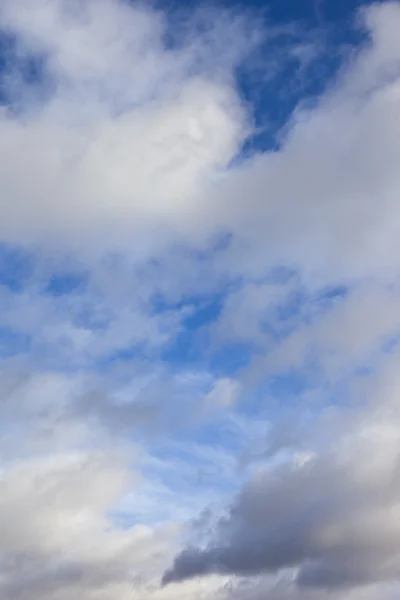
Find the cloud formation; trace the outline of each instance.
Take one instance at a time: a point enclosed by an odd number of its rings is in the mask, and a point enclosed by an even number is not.
[[[398,369],[399,315],[399,214],[400,6],[386,1],[358,12],[358,26],[366,37],[318,97],[307,103],[303,96],[271,149],[242,150],[253,139],[256,108],[245,102],[242,78],[253,66],[250,53],[265,65],[264,85],[271,85],[290,55],[300,73],[315,59],[319,44],[301,43],[301,26],[276,28],[237,10],[210,9],[177,16],[147,4],[120,0],[2,0],[0,18],[5,47],[1,73],[0,148],[0,454],[0,596],[6,600],[123,600],[127,599],[254,600],[392,600],[399,591],[400,528]],[[282,54],[267,51],[283,39]]]
[[[398,295],[394,282],[397,271],[397,144],[399,52],[396,32],[400,16],[396,3],[370,9],[364,15],[371,39],[313,110],[298,111],[279,151],[259,157],[233,176],[232,188],[238,199],[251,190],[249,203],[235,205],[241,226],[236,257],[245,275],[251,256],[262,257],[251,266],[259,275],[267,264],[284,264],[303,269],[313,287],[341,282],[352,283],[346,293],[324,307],[322,301],[301,301],[307,311],[293,320],[283,324],[290,329],[276,330],[278,318],[271,318],[269,304],[280,290],[273,286],[266,302],[261,299],[267,284],[259,284],[257,294],[251,281],[239,298],[236,292],[227,303],[219,325],[239,339],[248,336],[260,343],[264,353],[254,371],[258,377],[313,365],[325,385],[353,374],[350,396],[354,404],[347,418],[344,413],[332,431],[329,422],[316,420],[315,428],[322,427],[326,442],[313,449],[317,436],[310,432],[313,442],[300,441],[307,460],[292,459],[261,470],[236,496],[204,546],[185,548],[162,579],[165,584],[214,573],[248,576],[292,570],[299,597],[302,588],[349,589],[398,580],[399,537],[397,524],[399,503],[398,476],[398,425],[395,399],[397,384],[390,377],[390,394],[387,400],[387,382],[373,391],[378,395],[371,403],[360,375],[354,376],[355,367],[376,369],[377,351],[398,337],[397,311]],[[296,430],[285,449],[290,450],[299,442]],[[244,333],[236,328],[245,324]],[[389,360],[397,362],[397,354]],[[343,395],[346,388],[336,390]]]
[[[398,376],[397,371],[398,353],[377,377],[368,381],[369,397],[363,407],[340,413],[316,423],[315,428],[323,427],[325,439],[322,446],[314,449],[309,441],[307,451],[299,451],[289,460],[280,465],[261,469],[233,500],[226,516],[221,517],[205,548],[188,548],[178,555],[171,570],[164,574],[164,584],[210,573],[234,574],[240,577],[293,569],[297,586],[323,589],[351,588],[373,583],[397,580],[399,576],[398,561],[400,540],[398,513],[400,505],[399,472]]]
[[[245,131],[244,115],[230,83],[230,77],[242,45],[240,28],[227,21],[223,45],[219,38],[218,23],[205,40],[195,37],[188,47],[167,49],[165,41],[169,31],[164,14],[142,5],[108,0],[68,3],[60,0],[50,3],[4,2],[0,13],[4,29],[15,37],[18,53],[36,56],[39,65],[36,83],[47,99],[39,105],[11,70],[8,78],[16,80],[15,91],[11,85],[11,101],[17,102],[17,114],[3,108],[1,119],[1,175],[7,199],[2,205],[3,238],[20,241],[28,236],[51,236],[75,232],[105,234],[115,237],[124,233],[149,236],[188,228],[197,228],[207,211],[203,204],[208,183],[235,155]],[[219,51],[219,68],[211,70],[210,57]],[[235,46],[224,45],[235,32]]]

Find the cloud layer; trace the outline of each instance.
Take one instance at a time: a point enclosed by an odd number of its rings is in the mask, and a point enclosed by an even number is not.
[[[243,73],[264,71],[263,85],[276,85],[275,75],[294,59],[298,77],[318,56],[321,41],[295,24],[279,29],[249,13],[218,8],[175,14],[145,4],[120,0],[2,0],[0,11],[2,38],[0,133],[0,454],[0,596],[6,600],[104,600],[151,599],[392,600],[399,591],[400,528],[398,368],[399,300],[400,16],[399,3],[374,4],[354,15],[355,25],[365,36],[317,98],[297,97],[297,106],[272,148],[242,150],[254,141],[256,108],[244,100]]]

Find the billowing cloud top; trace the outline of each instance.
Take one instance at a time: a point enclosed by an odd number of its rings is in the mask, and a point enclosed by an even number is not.
[[[0,455],[0,597],[6,600],[167,600],[171,598],[197,600],[391,600],[400,594],[399,361],[400,307],[400,5],[394,1],[365,5],[340,22],[325,22],[322,3],[316,4],[317,29],[300,22],[275,23],[263,13],[236,6],[183,8],[117,0],[3,0],[0,4]]]

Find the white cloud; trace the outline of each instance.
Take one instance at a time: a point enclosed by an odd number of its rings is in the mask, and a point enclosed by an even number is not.
[[[197,37],[188,48],[167,50],[164,41],[167,31],[166,18],[153,10],[112,0],[84,3],[55,2],[50,3],[4,2],[1,11],[3,24],[15,34],[24,51],[44,55],[44,86],[54,86],[46,105],[32,112],[27,94],[27,104],[17,116],[3,108],[0,121],[1,139],[0,153],[1,175],[7,198],[1,205],[2,237],[8,239],[50,238],[62,234],[85,236],[90,232],[116,241],[124,234],[143,238],[146,245],[149,235],[155,238],[196,231],[212,209],[205,195],[210,182],[235,154],[244,132],[244,114],[230,82],[235,55],[241,49],[240,30],[234,23],[225,28],[225,41],[236,32],[236,44],[224,50],[217,34],[203,41]],[[211,69],[210,49],[206,46],[213,40],[219,53],[218,69]],[[18,92],[24,99],[24,88]]]
[[[144,448],[119,434],[109,436],[85,418],[68,415],[68,408],[73,398],[84,385],[81,375],[70,376],[30,372],[26,366],[11,363],[4,365],[1,375],[2,391],[0,402],[2,430],[1,445],[3,461],[0,476],[0,545],[1,563],[0,592],[3,598],[44,598],[48,600],[68,599],[76,595],[83,598],[130,598],[133,590],[140,597],[170,598],[170,593],[159,592],[159,578],[178,546],[178,537],[183,524],[179,521],[196,511],[202,502],[199,496],[193,508],[186,488],[181,496],[182,508],[186,503],[189,513],[172,510],[175,497],[168,489],[157,485],[157,479],[163,472],[163,466],[155,463],[152,474],[144,475],[143,466],[155,461]],[[221,582],[215,580],[210,586],[187,586],[195,598],[201,598],[204,591],[217,589]],[[179,462],[171,460],[164,465],[174,477],[184,478]],[[167,519],[159,502],[164,502],[171,514]],[[128,523],[119,522],[124,515],[128,517]]]
[[[399,219],[397,201],[399,187],[398,158],[400,152],[398,127],[400,50],[396,30],[399,19],[399,8],[396,2],[369,10],[367,21],[371,41],[343,69],[337,81],[318,101],[312,109],[298,109],[287,126],[280,150],[257,155],[227,179],[226,184],[224,209],[233,230],[238,232],[228,264],[246,275],[263,273],[266,268],[280,264],[301,268],[312,281],[324,279],[329,281],[390,273],[397,265]]]

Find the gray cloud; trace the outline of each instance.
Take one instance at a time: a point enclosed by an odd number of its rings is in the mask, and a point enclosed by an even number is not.
[[[163,584],[213,573],[228,574],[245,577],[268,573],[275,574],[287,569],[295,569],[297,587],[327,589],[350,588],[399,578],[400,574],[400,529],[399,525],[400,505],[400,487],[399,434],[390,428],[398,421],[398,413],[392,413],[388,419],[388,401],[381,392],[380,400],[387,409],[371,406],[369,411],[344,421],[333,445],[327,450],[305,456],[300,455],[284,465],[264,469],[251,480],[234,499],[228,509],[227,516],[221,518],[205,548],[187,548],[177,556],[171,569],[164,574]],[[384,451],[380,445],[386,436],[387,447]]]
[[[235,584],[231,584],[227,586],[223,598],[227,600],[375,600],[379,598],[383,600],[391,600],[398,597],[398,586],[394,583],[372,585],[351,590],[347,589],[331,589],[327,590],[307,588],[301,588],[293,582],[292,573],[288,572],[282,577],[278,579],[269,577],[260,577],[255,580],[245,579]]]

